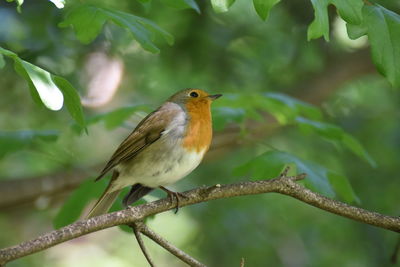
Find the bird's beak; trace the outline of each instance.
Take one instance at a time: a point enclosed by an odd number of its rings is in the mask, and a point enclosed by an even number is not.
[[[217,94],[213,95],[208,95],[207,97],[211,99],[212,101],[217,99],[223,95],[221,94]]]

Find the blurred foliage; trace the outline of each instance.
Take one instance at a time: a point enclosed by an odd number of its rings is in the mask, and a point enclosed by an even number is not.
[[[292,166],[292,174],[306,172],[308,176],[304,185],[327,196],[393,215],[399,214],[398,197],[399,182],[397,178],[400,138],[399,114],[400,22],[398,2],[382,1],[378,5],[360,0],[287,1],[267,0],[214,0],[206,1],[184,0],[93,1],[87,2],[72,1],[0,2],[0,78],[2,91],[0,121],[0,179],[18,179],[59,173],[64,170],[89,169],[105,162],[119,143],[145,115],[177,90],[189,87],[203,88],[211,92],[225,94],[212,106],[215,136],[220,137],[239,131],[234,144],[206,160],[198,169],[176,185],[178,190],[190,189],[199,185],[274,178],[287,165]],[[148,223],[156,225],[184,250],[211,266],[237,266],[243,256],[247,266],[356,266],[386,266],[395,241],[394,234],[332,215],[279,195],[267,194],[205,203],[184,209],[176,216],[180,226],[175,229],[167,215],[159,215]],[[0,237],[1,247],[13,244],[77,220],[88,204],[100,195],[107,181],[93,183],[89,176],[80,187],[59,201],[43,194],[34,204],[37,209],[23,209],[12,207],[0,216],[0,227],[11,230]],[[89,240],[75,243],[89,260],[84,265],[95,266],[145,266],[146,262],[120,247],[130,247],[134,241],[131,235],[112,235],[115,246]],[[13,262],[9,266],[70,266],[82,261],[82,255],[76,256],[71,245],[64,244],[61,255],[53,249]],[[350,66],[350,59],[363,60],[360,64],[369,64],[365,57],[352,56],[370,49],[372,61],[382,76],[370,71],[358,75]],[[111,87],[116,88],[109,102],[100,106],[82,107],[81,100],[106,93]],[[336,32],[343,32],[347,43],[366,35],[369,43],[355,47],[342,44]],[[342,68],[350,75],[347,79],[332,82],[331,75]],[[105,56],[110,62],[91,64],[89,58],[97,53]],[[122,78],[115,78],[111,62],[114,58],[124,63],[118,70]],[[177,265],[176,260],[162,254],[156,258],[166,266]],[[327,97],[320,97],[311,104],[306,100],[328,90]],[[156,189],[145,200],[163,197]],[[99,80],[96,93],[90,85],[94,77]],[[113,205],[113,210],[122,209],[120,199]],[[341,18],[345,23],[339,25],[332,22]],[[105,68],[107,75],[101,74],[100,68]],[[65,107],[68,112],[54,112]]]

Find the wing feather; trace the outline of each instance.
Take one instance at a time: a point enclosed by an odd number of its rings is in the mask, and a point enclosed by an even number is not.
[[[96,179],[96,181],[102,178],[105,174],[111,170],[116,166],[122,162],[130,160],[136,156],[148,146],[158,140],[161,136],[166,127],[177,113],[179,110],[174,109],[170,110],[166,109],[162,106],[146,116],[137,126],[133,131],[121,144],[114,153],[100,174]]]

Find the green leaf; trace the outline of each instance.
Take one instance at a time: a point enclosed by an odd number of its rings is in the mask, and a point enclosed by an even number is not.
[[[296,120],[302,130],[310,132],[315,132],[321,136],[326,138],[332,141],[339,142],[343,146],[347,148],[355,154],[369,163],[372,167],[376,168],[376,163],[369,154],[363,147],[355,138],[350,135],[346,133],[339,127],[330,123],[314,121],[302,117],[298,117]]]
[[[268,18],[269,14],[270,11],[273,6],[280,2],[280,0],[253,0],[253,4],[256,11],[259,16],[262,20],[266,20]]]
[[[78,220],[82,215],[83,210],[92,207],[88,207],[88,204],[99,199],[106,188],[109,181],[108,179],[102,179],[96,182],[92,179],[87,179],[69,196],[60,209],[55,217],[53,221],[54,228],[57,229],[72,223]],[[129,187],[125,187],[118,196],[116,200],[108,212],[111,212],[124,209],[122,203],[123,197],[127,194],[130,189]],[[139,200],[134,204],[137,205],[145,203],[147,202],[143,200]],[[131,228],[122,228],[126,231],[131,232]]]
[[[63,94],[67,108],[72,118],[83,128],[86,126],[82,107],[80,98],[75,88],[65,79],[59,76],[53,75],[51,76],[53,81]]]
[[[306,173],[307,177],[304,181],[306,186],[314,191],[315,191],[330,197],[334,197],[335,194],[329,182],[327,175],[328,170],[323,167],[313,163],[302,160],[293,155],[279,151],[269,151],[238,167],[234,170],[234,174],[242,176],[246,174],[250,175],[252,179],[260,180],[261,179],[268,179],[277,177],[288,164],[292,164],[296,165],[298,173]]]
[[[240,108],[222,107],[215,107],[212,112],[213,120],[213,126],[216,131],[218,131],[224,129],[227,124],[235,122],[237,123],[241,123],[246,118],[245,114],[246,114],[244,109]]]
[[[9,57],[13,58],[18,57],[16,56],[18,55],[13,52],[9,50],[5,49],[1,47],[0,48],[0,54],[2,54]]]
[[[148,110],[148,107],[143,105],[135,105],[137,106],[125,107],[117,109],[105,114],[103,114],[97,117],[98,120],[99,118],[103,120],[107,129],[110,130],[117,128],[133,114],[138,111],[141,111]]]
[[[65,4],[65,0],[49,0],[59,9],[60,9],[64,8]]]
[[[229,8],[234,2],[236,0],[211,0],[212,8],[213,6],[214,11],[218,13],[227,12]]]
[[[17,73],[28,82],[31,94],[36,103],[43,104],[48,108],[52,110],[58,110],[62,108],[63,102],[63,94],[59,89],[53,82],[51,78],[51,74],[35,65],[32,64],[21,59],[14,53],[6,49],[0,48],[0,53],[13,59],[14,61],[14,67]]]
[[[368,32],[368,30],[366,26],[362,24],[358,25],[355,25],[347,23],[346,25],[347,31],[348,36],[353,40],[355,40],[361,37],[362,36],[366,35]]]
[[[331,0],[330,2],[334,5],[335,5],[340,16],[340,17],[348,23],[355,24],[353,25],[358,25],[362,23],[362,9],[364,5],[364,4],[363,0]]]
[[[10,51],[0,47],[0,55],[8,56],[14,60],[14,68],[19,75],[27,81],[30,91],[32,97],[37,104],[42,105],[52,110],[57,110],[61,109],[65,100],[67,108],[71,116],[81,127],[85,127],[85,122],[80,99],[75,89],[68,81],[61,77],[54,75],[43,69],[19,58],[18,55]]]
[[[86,125],[91,125],[100,122],[104,122],[105,126],[108,130],[111,130],[121,126],[131,115],[139,111],[149,112],[149,108],[144,105],[136,105],[134,106],[124,107],[113,110],[113,111],[95,115],[86,119]],[[81,133],[83,129],[77,125],[72,125],[73,128],[76,132]]]
[[[0,158],[1,158],[10,153],[14,152],[31,147],[31,146],[36,144],[37,141],[53,142],[57,140],[59,132],[54,130],[45,130],[39,131],[27,130],[25,131],[20,131],[0,132]]]
[[[337,194],[339,198],[348,203],[355,202],[359,204],[361,203],[360,199],[359,198],[355,193],[348,179],[344,176],[340,174],[330,171],[328,173],[328,178],[330,183],[334,190]]]
[[[172,45],[174,42],[174,37],[166,31],[164,30],[155,23],[152,21],[142,17],[135,16],[137,20],[143,24],[147,29],[160,35],[164,38],[169,45]]]
[[[0,69],[4,67],[5,66],[5,62],[4,58],[2,54],[0,54]]]
[[[320,120],[323,117],[321,112],[319,108],[315,106],[300,100],[296,99],[285,94],[279,93],[275,93],[271,92],[264,95],[268,97],[268,98],[279,101],[282,105],[281,106],[276,108],[283,108],[282,104],[283,105],[290,109],[293,115],[298,116],[305,116],[312,119],[316,120]]]
[[[337,196],[347,202],[359,201],[351,186],[351,185],[346,177],[337,173],[331,171],[320,165],[307,161],[301,159],[293,155],[280,151],[269,151],[260,155],[248,162],[238,167],[234,170],[234,174],[239,176],[250,175],[252,179],[256,179],[256,180],[273,178],[278,176],[287,165],[291,167],[289,175],[291,176],[306,172],[307,176],[304,181],[305,186],[328,197],[333,197]]]
[[[311,0],[314,9],[314,13],[315,17],[312,23],[309,25],[307,34],[308,40],[315,39],[323,36],[326,41],[329,41],[329,26],[328,9],[328,5],[332,4],[336,6],[338,12],[341,18],[345,20],[346,22],[357,25],[362,23],[362,8],[364,4],[362,0]]]
[[[199,7],[196,1],[194,0],[184,0],[184,2],[198,13],[200,14],[201,12]]]
[[[315,17],[311,24],[309,25],[307,33],[307,39],[309,40],[318,38],[322,36],[323,36],[326,41],[329,41],[329,21],[327,12],[328,2],[327,0],[311,0],[314,10],[314,15]]]
[[[53,221],[53,224],[56,229],[60,228],[74,222],[78,220],[83,210],[86,206],[91,200],[99,198],[105,189],[107,185],[105,185],[109,182],[105,179],[95,182],[91,178],[85,181],[74,191],[72,193],[64,203],[60,210],[58,212]]]
[[[32,98],[36,104],[40,106],[45,107],[45,106],[41,100],[41,99],[36,89],[29,76],[29,75],[23,66],[20,59],[18,57],[14,59],[14,68],[17,73],[28,83],[29,90]]]
[[[393,86],[400,87],[400,16],[397,14],[378,5],[368,5],[363,8],[364,23],[368,29],[368,37],[371,45],[372,59],[379,72],[384,75]]]
[[[18,13],[21,13],[21,7],[24,2],[24,0],[6,0],[7,2],[11,2],[15,1],[17,5],[17,9],[16,7]]]
[[[364,148],[357,139],[356,139],[352,136],[346,133],[343,133],[342,138],[342,143],[349,149],[354,153],[368,162],[372,167],[376,168],[377,166],[376,162],[374,160]]]
[[[279,93],[250,94],[248,93],[244,94],[224,94],[226,95],[213,105],[217,108],[217,113],[226,112],[236,116],[236,121],[242,121],[241,116],[244,111],[243,117],[249,119],[249,118],[257,120],[264,120],[264,117],[261,116],[260,111],[268,111],[282,124],[287,124],[293,122],[297,116],[305,116],[317,120],[322,119],[322,113],[318,108],[312,105],[283,94]],[[225,106],[228,110],[218,110],[218,109]],[[217,117],[218,123],[222,121]],[[231,109],[237,109],[235,111]]]
[[[97,7],[85,4],[76,7],[69,12],[66,16],[64,20],[58,25],[61,27],[67,27],[70,25],[72,25],[75,31],[77,37],[82,43],[87,44],[94,40],[98,35],[101,31],[104,24],[106,22],[107,16]]]
[[[178,9],[184,9],[191,8],[195,10],[196,12],[200,14],[200,9],[198,5],[195,0],[162,0],[163,3],[168,6],[171,7]]]
[[[95,6],[86,4],[82,4],[73,9],[66,17],[64,21],[59,24],[60,27],[65,27],[72,25],[76,33],[78,39],[85,44],[89,43],[95,39],[100,33],[105,22],[110,20],[120,27],[127,29],[131,33],[133,37],[144,49],[153,53],[158,53],[159,50],[152,41],[154,40],[154,34],[161,35],[169,44],[173,44],[173,37],[150,20],[127,13],[115,10],[114,9],[102,8]]]

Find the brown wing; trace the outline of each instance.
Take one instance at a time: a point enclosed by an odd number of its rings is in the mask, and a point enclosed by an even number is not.
[[[125,139],[114,153],[109,161],[104,168],[101,173],[96,179],[96,181],[102,178],[103,176],[117,165],[122,162],[132,159],[148,146],[160,138],[162,133],[171,120],[176,114],[179,111],[175,110],[166,110],[161,106],[160,108],[146,116],[137,126],[131,134]]]

